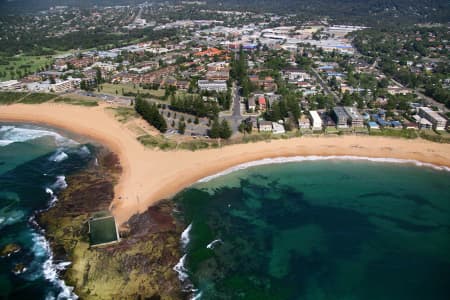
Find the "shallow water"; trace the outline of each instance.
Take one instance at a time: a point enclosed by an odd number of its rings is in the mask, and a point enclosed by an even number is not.
[[[84,168],[93,157],[89,146],[82,145],[50,129],[28,125],[0,125],[0,248],[11,243],[17,244],[22,248],[20,252],[4,258],[0,258],[0,299],[72,299],[76,297],[59,277],[59,272],[67,266],[67,262],[53,261],[51,250],[40,229],[34,222],[34,215],[36,211],[48,208],[53,203],[57,200],[57,193],[68,186],[64,176]],[[27,269],[21,274],[15,274],[11,271],[18,264],[22,264]]]
[[[238,171],[200,183],[178,194],[175,198],[181,212],[180,216],[191,227],[184,232],[182,241],[186,256],[178,268],[194,285],[198,298],[203,299],[448,299],[450,292],[450,172],[407,164],[344,160],[320,160],[258,166]]]

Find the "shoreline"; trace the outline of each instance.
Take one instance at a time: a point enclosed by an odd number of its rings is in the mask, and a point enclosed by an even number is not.
[[[408,165],[414,165],[418,167],[424,167],[434,169],[434,170],[450,172],[450,167],[437,165],[410,159],[382,158],[383,157],[378,158],[363,156],[351,156],[347,155],[337,156],[325,156],[312,155],[308,156],[299,156],[268,158],[246,162],[232,167],[201,179],[193,184],[208,182],[216,178],[230,174],[237,171],[260,166],[272,165],[276,164],[295,163],[314,161],[326,161],[331,160],[346,161],[362,161],[380,163]]]
[[[123,224],[133,215],[143,211],[163,199],[170,198],[183,189],[207,177],[212,176],[243,164],[269,159],[316,156],[321,157],[362,157],[380,159],[396,159],[420,162],[437,166],[450,168],[450,145],[430,142],[421,139],[411,140],[384,137],[362,136],[318,137],[304,137],[281,140],[263,141],[254,143],[230,145],[223,148],[203,150],[193,152],[185,150],[165,151],[146,148],[137,141],[135,133],[124,124],[119,122],[110,114],[105,111],[106,105],[92,108],[70,106],[62,104],[44,104],[34,105],[16,104],[9,106],[2,106],[0,110],[0,121],[50,125],[88,138],[101,143],[118,155],[123,171],[114,189],[115,195],[110,207],[119,224]]]

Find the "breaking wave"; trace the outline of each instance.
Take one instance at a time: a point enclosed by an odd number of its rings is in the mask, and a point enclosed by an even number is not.
[[[54,153],[54,154],[49,157],[49,160],[55,162],[61,162],[65,160],[69,157],[68,154],[61,150],[59,150]]]
[[[59,190],[67,188],[68,184],[67,186],[66,177],[63,175],[59,175],[61,176],[57,176],[56,179],[55,184],[54,182],[51,186],[52,189],[57,189]]]
[[[186,248],[190,241],[189,235],[192,228],[192,222],[182,233],[180,238],[181,244],[184,250]]]
[[[223,243],[224,242],[220,239],[217,239],[213,241],[206,246],[207,249],[214,249],[214,246],[219,243]]]
[[[77,145],[78,143],[68,138],[66,138],[55,132],[38,127],[34,126],[32,128],[28,127],[8,126],[0,126],[0,146],[5,146],[17,142],[24,142],[32,140],[43,137],[53,137],[55,142],[57,146],[70,146]]]
[[[183,282],[187,280],[189,276],[188,273],[188,271],[185,265],[186,261],[187,254],[184,254],[179,261],[174,267],[173,270],[176,271],[181,282]]]
[[[32,249],[35,259],[30,267],[30,271],[32,271],[30,279],[36,279],[42,276],[58,288],[59,290],[57,294],[50,292],[45,299],[70,300],[78,299],[78,296],[73,293],[73,287],[67,286],[64,281],[59,278],[58,272],[65,269],[71,263],[67,262],[63,262],[56,264],[53,259],[53,253],[48,242],[45,238],[42,233],[35,232],[32,237],[33,245]]]

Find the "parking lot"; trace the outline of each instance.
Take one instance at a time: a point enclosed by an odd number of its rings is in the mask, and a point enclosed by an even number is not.
[[[195,124],[196,117],[190,114],[177,112],[169,109],[168,107],[164,108],[160,108],[159,111],[165,119],[167,123],[168,128],[165,134],[167,136],[178,134],[178,123],[184,120],[186,126],[184,135],[188,136],[199,137],[206,137],[208,133],[209,126],[208,125],[209,119],[205,117],[206,118],[198,118],[198,124]]]

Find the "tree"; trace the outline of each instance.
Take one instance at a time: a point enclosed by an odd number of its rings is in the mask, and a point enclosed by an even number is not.
[[[184,134],[185,132],[186,126],[185,122],[181,122],[181,120],[178,124],[178,133],[180,134]]]
[[[102,83],[103,82],[102,75],[100,68],[97,68],[96,71],[96,84],[98,85]]]
[[[221,127],[219,122],[217,118],[216,117],[213,122],[209,131],[209,136],[212,138],[219,138],[220,136]]]
[[[147,122],[159,130],[159,131],[164,132],[167,130],[167,124],[165,120],[161,114],[160,114],[156,105],[155,104],[151,104],[148,102],[144,100],[139,97],[136,97],[135,102],[135,108],[136,112],[140,114]]]
[[[224,139],[227,139],[231,137],[232,133],[232,131],[228,123],[225,119],[223,119],[220,125],[220,137]]]

